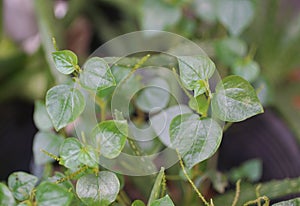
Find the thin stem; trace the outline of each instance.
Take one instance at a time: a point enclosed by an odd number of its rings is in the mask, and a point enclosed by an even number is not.
[[[185,176],[193,188],[194,190],[197,194],[203,203],[207,206],[211,206],[205,199],[203,195],[201,193],[197,188],[193,182],[190,178],[188,174],[187,173],[182,160],[179,153],[177,149],[176,150],[179,160],[179,162]]]
[[[133,74],[136,70],[142,66],[150,57],[152,55],[148,54],[142,58],[139,62],[137,62],[131,70],[129,74],[119,83],[120,85],[125,83]]]
[[[255,190],[256,196],[258,199],[260,196],[260,192],[259,191],[262,185],[260,184],[259,183]],[[261,202],[258,202],[258,206],[261,206]]]
[[[236,183],[236,191],[235,196],[233,201],[232,206],[236,206],[239,198],[240,192],[240,187],[241,179],[239,179]]]
[[[106,119],[106,102],[104,101],[96,95],[95,97],[95,101],[98,105],[100,107],[101,113],[100,119],[101,121],[105,121]]]
[[[58,51],[59,50],[57,45],[56,40],[53,36],[52,38],[52,42],[55,50]]]
[[[131,200],[130,199],[127,195],[124,190],[121,190],[120,193],[120,195],[126,204],[130,205],[131,204]]]
[[[269,206],[270,205],[270,201],[268,197],[266,196],[261,196],[263,197],[258,197],[257,199],[249,201],[244,204],[244,206],[249,206],[250,205],[259,203],[261,200],[264,200],[265,204],[264,202],[264,206]]]
[[[228,130],[231,125],[232,127],[233,122],[227,122],[224,127],[223,129],[223,133],[224,132]]]

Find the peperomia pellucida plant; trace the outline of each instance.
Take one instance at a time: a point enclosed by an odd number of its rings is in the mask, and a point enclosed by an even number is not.
[[[127,153],[131,149],[136,156],[142,156],[152,150],[157,151],[164,147],[170,147],[178,158],[181,171],[178,177],[189,182],[204,205],[214,205],[213,199],[207,200],[195,184],[190,176],[200,166],[207,169],[207,160],[215,154],[221,142],[223,133],[231,123],[241,121],[263,112],[263,108],[258,98],[255,90],[248,81],[241,77],[236,75],[224,77],[212,90],[210,80],[216,71],[215,64],[206,56],[202,54],[195,56],[176,56],[170,60],[173,66],[169,68],[180,87],[188,98],[185,105],[174,105],[171,98],[168,94],[168,82],[165,76],[155,75],[147,79],[148,87],[143,87],[142,76],[133,74],[147,64],[165,58],[164,54],[156,53],[126,57],[122,59],[93,57],[87,60],[83,66],[79,67],[77,56],[70,50],[58,50],[52,53],[57,70],[70,78],[67,83],[54,86],[47,92],[45,103],[38,101],[35,108],[34,119],[40,131],[36,134],[33,147],[35,164],[45,165],[44,172],[41,178],[22,172],[16,172],[10,175],[7,186],[1,183],[1,194],[0,201],[2,205],[111,205],[146,205],[140,200],[130,200],[124,190],[124,177],[101,166],[101,157],[112,160],[116,158],[123,152]],[[159,110],[151,110],[157,107],[164,108],[168,107],[167,112],[181,110],[183,111],[171,119],[168,130],[170,138],[168,143],[164,138],[159,138],[160,142],[143,150],[144,146],[131,137],[134,132],[126,119],[132,118],[134,122],[140,125],[151,121],[155,133],[163,115]],[[151,206],[162,205],[166,206],[175,205],[167,193],[168,170],[158,167],[159,171],[150,196],[147,205]],[[116,89],[125,82],[134,89],[126,87],[122,92],[126,93],[130,89],[136,91],[136,87],[143,88],[131,99],[129,114],[124,114],[118,110],[110,111],[108,106]],[[74,121],[79,125],[89,124],[88,120],[80,117],[87,106],[85,95],[92,96],[96,113],[97,125],[88,125],[94,128],[87,134],[83,131],[74,131]],[[259,195],[258,200],[263,199],[267,205],[268,199]],[[57,161],[59,166],[53,166],[52,161]],[[153,162],[148,162],[151,166],[156,167]],[[237,181],[237,193],[240,185]],[[236,198],[231,205],[236,205]],[[149,111],[154,114],[148,116]],[[226,122],[224,128],[222,122]],[[134,169],[136,165],[130,165]]]

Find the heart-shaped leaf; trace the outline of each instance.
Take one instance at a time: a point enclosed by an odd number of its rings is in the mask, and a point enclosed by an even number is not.
[[[217,122],[210,118],[199,119],[195,119],[194,115],[188,114],[180,115],[174,118],[170,125],[171,145],[174,149],[177,149],[181,156],[182,156],[186,166],[190,169],[196,164],[207,159],[213,155],[217,150],[220,144],[222,137],[222,130]]]
[[[72,87],[68,85],[59,85],[52,88],[47,92],[46,97],[46,107],[49,115],[55,128],[57,131],[76,119],[83,111],[85,106],[85,102],[84,98],[82,94],[79,90]]]
[[[90,58],[85,64],[84,63],[83,70],[80,75],[80,82],[82,86],[88,89],[95,90],[101,90],[116,85],[116,83],[109,66],[104,60],[98,57],[92,57],[94,58]]]
[[[263,112],[263,108],[261,104],[253,87],[246,80],[241,77],[237,76],[228,76],[218,83],[216,88],[216,92],[213,96],[212,103],[212,107],[213,115],[215,115],[220,119],[224,121],[233,122],[238,122],[246,119],[255,115]]]
[[[33,151],[34,159],[35,163],[39,165],[46,164],[46,163],[54,161],[54,159],[53,159],[42,152],[41,150],[44,150],[52,154],[57,155],[59,154],[59,148],[63,141],[64,141],[64,137],[60,135],[55,134],[50,132],[39,132],[35,135],[33,143]]]
[[[240,35],[243,30],[250,24],[254,16],[254,6],[251,0],[222,0],[217,2],[217,14],[218,18],[223,25],[227,28],[232,35],[236,36]]]
[[[98,124],[93,130],[92,134],[95,139],[97,146],[100,150],[100,154],[107,158],[111,159],[116,157],[120,154],[122,150],[125,145],[128,134],[128,126],[126,121],[125,120],[117,121],[111,120],[107,120],[109,121],[104,121]]]
[[[118,193],[119,193],[120,185],[119,181],[117,177],[114,173],[106,171],[102,171],[96,176],[92,174],[88,174],[83,176],[77,181],[76,188],[76,192],[79,198],[86,204],[90,206],[98,206],[96,205],[106,206],[113,202],[116,198]]]
[[[34,187],[38,180],[38,178],[32,175],[28,174],[24,172],[15,172],[11,174],[8,179],[8,185],[11,190],[12,191],[15,198],[20,201],[23,201],[29,198],[32,190],[33,190]]]
[[[78,160],[80,151],[81,151],[82,145],[76,138],[68,138],[66,139],[65,139],[60,148],[59,155],[60,153],[60,164],[61,164],[68,168],[73,169],[78,169],[82,163]]]
[[[77,64],[78,64],[78,60],[76,54],[69,50],[64,50],[60,51],[56,51],[52,53],[52,56],[56,67],[58,71],[64,74],[70,74],[74,71]]]
[[[206,56],[179,56],[181,57],[177,57],[179,65],[180,77],[182,81],[186,88],[190,90],[194,90],[194,95],[195,97],[202,94],[206,91],[205,84],[203,84],[203,81],[207,81],[214,73],[215,69],[215,66],[213,62]]]
[[[65,188],[62,186],[49,182],[43,182],[37,187],[36,192],[36,202],[38,206],[68,206],[70,205],[73,198],[73,194]]]
[[[192,113],[191,109],[188,107],[184,105],[177,105],[168,108],[153,116],[150,116],[151,125],[155,132],[159,137],[162,142],[163,143],[167,146],[169,146],[170,145],[170,141],[169,128],[171,122],[173,118],[180,114],[191,113]]]
[[[98,165],[98,156],[99,156],[96,150],[90,146],[88,145],[84,146],[78,139],[74,138],[67,138],[63,143],[61,146],[60,151],[60,164],[61,164],[68,168],[73,169],[77,169],[82,165],[86,165],[90,167],[97,167]]]

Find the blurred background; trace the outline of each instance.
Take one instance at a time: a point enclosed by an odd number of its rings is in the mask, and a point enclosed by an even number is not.
[[[300,0],[249,0],[250,4],[236,4],[235,0],[228,0],[227,4],[219,5],[217,0],[90,0],[2,0],[0,10],[2,18],[0,36],[0,164],[0,180],[5,180],[12,171],[21,170],[29,171],[32,166],[32,140],[37,130],[33,122],[34,100],[43,100],[47,90],[56,83],[62,81],[53,64],[51,54],[54,50],[51,38],[55,37],[59,48],[73,50],[78,56],[81,64],[100,45],[117,36],[130,32],[146,29],[164,30],[176,33],[195,42],[214,60],[221,75],[235,74],[243,76],[251,82],[258,92],[260,99],[266,108],[266,112],[245,122],[234,124],[225,135],[219,153],[219,168],[224,172],[249,159],[258,158],[263,162],[261,181],[300,176],[300,153],[299,149],[300,137]],[[247,65],[250,61],[252,66]]]

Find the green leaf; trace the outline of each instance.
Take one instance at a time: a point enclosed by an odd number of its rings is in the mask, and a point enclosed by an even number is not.
[[[212,107],[213,115],[215,115],[220,119],[224,121],[233,122],[237,122],[242,121],[248,118],[263,112],[263,108],[259,101],[256,93],[254,89],[250,84],[250,83],[245,80],[241,77],[237,76],[228,76],[218,83],[216,88],[216,92],[213,96],[212,103]]]
[[[175,117],[172,122],[170,127],[170,131],[172,147],[178,150],[184,161],[187,168],[192,168],[196,164],[207,159],[213,155],[217,150],[220,144],[222,137],[222,130],[217,122],[210,118],[200,119],[196,119],[191,115],[184,115]]]
[[[151,125],[155,132],[159,137],[159,138],[164,145],[169,146],[170,144],[170,140],[169,127],[173,118],[179,115],[179,114],[192,113],[192,111],[187,106],[183,105],[176,105],[171,107],[170,107],[153,116],[150,116],[150,119]]]
[[[200,95],[196,97],[190,99],[188,103],[189,107],[201,115],[203,115],[207,113],[209,106],[209,102],[205,95],[203,94],[204,95]]]
[[[83,66],[83,70],[80,75],[80,82],[82,86],[88,89],[95,90],[102,90],[116,85],[116,83],[109,66],[104,60],[98,57],[93,57],[88,60]]]
[[[140,200],[136,200],[130,205],[133,206],[145,206],[144,202]]]
[[[78,157],[78,160],[85,165],[95,168],[98,167],[98,162],[99,156],[96,150],[92,147],[88,145],[87,145],[83,147],[82,147]]]
[[[215,43],[215,51],[217,59],[227,66],[231,66],[240,58],[246,55],[247,51],[247,46],[245,42],[237,38],[226,38],[221,40],[220,40]]]
[[[13,195],[6,185],[2,183],[0,183],[0,205],[7,206],[15,206],[16,204],[16,202]]]
[[[161,188],[162,182],[165,177],[164,169],[163,166],[160,170],[160,171],[157,176],[151,192],[147,206],[148,204],[148,206],[152,205],[153,202],[157,199],[158,199],[161,191]]]
[[[254,6],[251,0],[222,0],[217,2],[217,14],[218,18],[223,25],[227,28],[232,35],[236,36],[240,35],[243,31],[251,22],[254,16]]]
[[[45,106],[43,102],[41,101],[36,101],[35,104],[34,112],[33,116],[34,122],[36,126],[39,130],[46,131],[47,131],[53,128],[52,122],[49,116]]]
[[[10,189],[13,193],[14,197],[19,201],[23,201],[27,199],[29,199],[31,193],[34,187],[38,180],[38,178],[32,175],[28,174],[24,172],[15,172],[11,174],[8,179],[8,185]]]
[[[253,159],[245,162],[240,166],[236,168],[231,169],[228,176],[231,182],[234,183],[238,180],[241,179],[246,179],[252,182],[258,181],[261,178],[262,174],[262,162],[258,159]]]
[[[142,12],[143,16],[141,20],[142,28],[142,29],[147,30],[164,30],[166,26],[172,25],[176,23],[180,18],[181,14],[180,8],[169,5],[160,0],[146,0],[145,2],[144,0],[144,4],[142,7]]]
[[[76,192],[79,198],[86,204],[90,206],[95,206],[99,205],[104,206],[108,205],[116,200],[117,194],[119,193],[120,185],[119,181],[117,177],[114,173],[106,171],[101,171],[97,176],[90,174],[83,176],[77,181],[76,188]]]
[[[173,202],[169,196],[167,194],[166,196],[160,199],[154,201],[151,205],[152,206],[175,206]]]
[[[155,78],[150,81],[142,91],[138,95],[135,103],[138,108],[145,112],[149,112],[156,108],[160,108],[161,109],[166,107],[170,99],[169,89],[170,90],[168,83],[167,82],[167,81],[161,78]]]
[[[195,97],[202,94],[206,91],[205,85],[202,81],[207,81],[213,75],[215,71],[215,66],[213,62],[206,56],[179,56],[181,57],[177,57],[179,65],[180,77],[185,87],[190,90],[194,90],[194,95]]]
[[[60,51],[56,51],[52,53],[52,56],[56,67],[58,71],[64,74],[70,74],[74,71],[77,64],[78,64],[78,60],[76,54],[69,50],[64,50]]]
[[[63,187],[54,183],[48,182],[43,182],[37,187],[36,192],[36,201],[38,206],[69,206],[73,198],[73,194]]]
[[[272,205],[273,206],[300,206],[300,198],[297,198],[293,199],[285,201],[280,202]]]
[[[82,147],[82,144],[75,138],[68,138],[66,139],[65,139],[60,148],[59,155],[60,153],[60,164],[61,164],[70,169],[77,169],[80,167],[81,163],[79,160],[79,155],[81,151]]]
[[[250,82],[252,82],[256,80],[259,75],[260,71],[260,67],[259,66],[255,61],[251,60],[250,61],[246,59],[242,59],[242,60],[237,61],[233,66],[232,70],[233,74],[243,77],[246,80]]]
[[[59,148],[63,141],[64,141],[64,137],[60,135],[55,134],[50,132],[39,132],[35,135],[33,143],[33,151],[34,159],[35,163],[39,165],[46,164],[46,163],[54,161],[54,159],[53,159],[42,152],[41,150],[44,150],[52,154],[57,155],[59,154]]]
[[[83,96],[81,92],[78,90],[70,86],[66,85],[59,85],[52,88],[47,92],[46,97],[46,107],[49,115],[56,130],[57,131],[64,127],[69,123],[73,121],[83,112],[85,105],[85,101]]]
[[[100,154],[107,158],[112,159],[116,157],[120,154],[122,150],[125,145],[128,134],[128,127],[127,122],[123,120],[119,121],[110,120],[108,121],[104,121],[98,124],[93,130],[92,134],[95,139],[98,148],[100,148]]]

